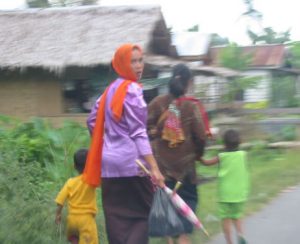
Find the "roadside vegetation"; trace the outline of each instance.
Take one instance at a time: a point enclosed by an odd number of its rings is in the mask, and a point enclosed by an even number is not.
[[[250,215],[262,208],[284,190],[295,185],[300,183],[300,166],[298,158],[299,158],[300,154],[299,150],[275,149],[269,149],[259,146],[256,148],[252,148],[248,154],[248,163],[251,180],[251,193],[246,208],[246,216]],[[213,181],[200,186],[198,190],[201,199],[198,210],[198,214],[206,227],[212,235],[221,232],[221,227],[217,215],[216,190],[217,182]],[[217,166],[213,166],[209,168],[206,166],[199,166],[198,172],[208,176],[215,176],[217,172]],[[194,234],[194,239],[195,243],[204,243],[208,239],[200,232]]]
[[[55,128],[45,121],[40,119],[33,119],[25,123],[0,115],[0,227],[0,243],[11,244],[19,243],[46,244],[61,244],[66,243],[63,226],[54,225],[55,207],[54,198],[66,179],[76,174],[73,168],[72,158],[74,151],[81,147],[89,147],[89,137],[87,129],[73,122],[67,122],[59,128]],[[263,144],[258,144],[249,151],[249,167],[252,184],[250,199],[247,205],[247,215],[251,214],[261,208],[283,190],[300,182],[300,165],[298,161],[300,154],[299,150],[267,149]],[[212,235],[220,232],[219,221],[216,214],[216,181],[214,180],[198,186],[200,201],[197,214]],[[107,243],[105,236],[103,213],[101,209],[100,189],[99,189],[98,200],[99,212],[97,219],[99,229],[100,243]],[[198,172],[201,177],[214,177],[217,173],[217,166],[207,167],[199,164]],[[193,243],[204,243],[208,239],[199,230],[193,234]],[[165,243],[160,238],[151,239],[151,243]],[[206,156],[215,155],[218,151],[208,151]]]

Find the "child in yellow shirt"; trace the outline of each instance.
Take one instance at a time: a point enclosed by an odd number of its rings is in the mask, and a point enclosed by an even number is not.
[[[61,221],[61,214],[64,204],[67,199],[68,203],[67,230],[67,236],[68,240],[72,243],[78,243],[79,238],[79,244],[87,243],[92,244],[98,244],[98,239],[97,228],[95,218],[97,212],[96,199],[96,188],[92,187],[85,183],[82,179],[82,173],[84,169],[87,157],[88,151],[87,149],[79,149],[74,155],[74,166],[80,175],[72,178],[68,179],[64,186],[56,197],[55,201],[57,204],[56,216],[55,221],[58,225]]]

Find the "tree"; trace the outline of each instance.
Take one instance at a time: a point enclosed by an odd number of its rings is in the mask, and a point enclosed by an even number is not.
[[[244,54],[241,48],[234,43],[232,43],[221,52],[221,66],[240,71],[243,71],[247,69],[251,63],[252,58],[252,54]],[[238,100],[242,100],[243,92],[247,89],[256,87],[260,80],[260,76],[246,77],[242,77],[233,78],[233,79],[229,81],[227,93],[225,93],[223,98],[225,102],[232,102]]]
[[[30,8],[45,8],[50,7],[50,5],[48,1],[49,0],[27,0],[26,3],[27,1],[27,6]]]
[[[258,42],[259,36],[248,28],[247,31],[248,36],[251,40],[253,45],[254,45]]]
[[[190,32],[198,32],[199,30],[199,26],[198,25],[194,25],[194,26],[188,29],[187,31]]]
[[[284,43],[290,41],[290,29],[289,29],[284,32],[275,32],[272,27],[262,27],[261,22],[263,18],[263,16],[261,12],[255,9],[254,8],[253,4],[253,0],[243,0],[247,8],[246,12],[242,13],[242,16],[246,16],[255,21],[259,24],[262,30],[262,32],[261,33],[257,33],[253,31],[249,26],[247,29],[247,33],[249,37],[254,45],[258,43],[275,44]]]
[[[271,105],[274,107],[299,107],[300,103],[299,97],[297,95],[297,83],[295,78],[290,76],[278,76],[274,78],[273,77],[272,88]]]
[[[290,29],[285,31],[286,32],[275,32],[272,27],[265,27],[267,28],[263,28],[263,34],[258,35],[260,34],[255,33],[249,29],[248,28],[247,33],[249,37],[252,41],[252,44],[262,43],[271,44],[277,44],[284,43],[290,41]]]
[[[293,42],[289,47],[289,52],[288,63],[289,63],[291,67],[300,69],[300,41],[296,42]]]
[[[211,46],[227,45],[230,43],[229,39],[225,37],[222,37],[216,33],[213,33],[211,36]]]
[[[221,65],[228,68],[241,71],[245,70],[250,65],[252,56],[249,54],[250,55],[243,54],[243,52],[241,48],[236,44],[234,43],[232,43],[222,50],[221,55]]]
[[[52,6],[59,7],[77,6],[88,5],[93,5],[97,4],[98,0],[50,0]]]
[[[261,12],[255,9],[254,8],[253,4],[253,0],[244,0],[244,2],[247,8],[246,12],[243,13],[242,16],[246,16],[256,20],[259,21],[261,21],[263,16]]]

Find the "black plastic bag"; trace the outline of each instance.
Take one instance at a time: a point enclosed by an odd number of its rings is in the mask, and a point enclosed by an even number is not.
[[[158,188],[155,193],[149,217],[149,236],[154,237],[176,236],[184,233],[184,227],[181,219],[178,212],[175,208],[166,192],[162,188]]]

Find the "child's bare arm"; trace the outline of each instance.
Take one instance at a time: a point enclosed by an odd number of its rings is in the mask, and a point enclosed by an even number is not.
[[[201,163],[205,165],[213,165],[219,163],[219,159],[216,155],[216,157],[209,159],[205,159],[201,157],[200,160]]]
[[[63,205],[57,204],[56,214],[55,221],[56,224],[60,224],[61,222],[61,214],[63,207]]]

